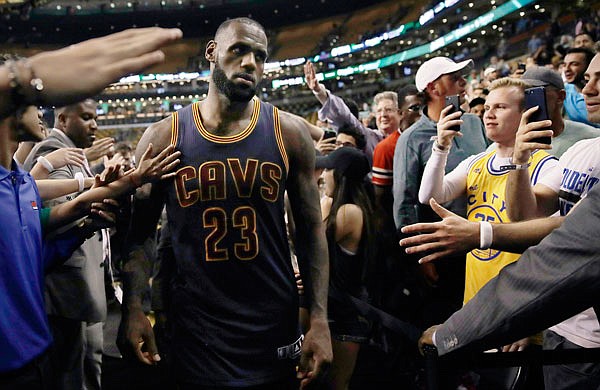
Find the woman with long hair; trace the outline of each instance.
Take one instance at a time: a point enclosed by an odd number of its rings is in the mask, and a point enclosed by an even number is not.
[[[365,154],[353,147],[341,147],[328,155],[317,158],[316,168],[324,168],[325,194],[321,204],[322,213],[326,227],[330,261],[330,271],[328,315],[332,339],[334,357],[330,373],[329,385],[332,390],[347,390],[354,369],[361,344],[368,342],[370,330],[370,324],[366,319],[360,316],[350,301],[349,296],[365,299],[367,278],[375,251],[374,212],[371,196],[365,177],[371,169]]]

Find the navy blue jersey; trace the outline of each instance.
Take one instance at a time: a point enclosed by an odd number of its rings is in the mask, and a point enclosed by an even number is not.
[[[224,137],[211,134],[203,126],[198,101],[172,115],[172,142],[182,154],[176,177],[167,192],[167,210],[177,268],[173,289],[173,351],[178,380],[205,385],[248,386],[274,381],[293,374],[299,352],[298,297],[292,269],[284,219],[284,193],[289,164],[282,140],[278,110],[254,97],[254,110],[248,127],[237,135]]]

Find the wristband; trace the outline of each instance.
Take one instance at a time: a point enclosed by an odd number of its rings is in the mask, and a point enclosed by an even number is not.
[[[480,221],[480,248],[478,249],[488,249],[491,247],[493,239],[493,231],[492,227],[490,223],[486,221]]]
[[[433,151],[442,153],[447,154],[449,153],[450,147],[450,146],[444,147],[446,146],[443,146],[438,142],[437,137],[431,137],[435,139],[434,140],[432,148]]]
[[[512,158],[510,158],[510,164],[508,165],[504,165],[500,166],[500,170],[502,171],[511,170],[526,170],[531,166],[531,162],[528,162],[524,164],[517,164],[513,163]]]
[[[74,176],[74,180],[75,178],[78,182],[78,192],[82,192],[83,191],[85,187],[84,182],[84,177],[82,172],[76,172]]]
[[[41,164],[49,173],[53,171],[54,169],[53,165],[43,156],[39,156],[37,159],[37,162]]]

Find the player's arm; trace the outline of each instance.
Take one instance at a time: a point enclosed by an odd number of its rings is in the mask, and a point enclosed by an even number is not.
[[[318,188],[314,176],[315,156],[314,149],[308,135],[307,127],[310,126],[305,120],[282,111],[281,120],[285,148],[289,158],[289,168],[287,189],[296,228],[296,241],[304,244],[296,247],[299,267],[310,302],[310,328],[304,340],[298,375],[302,380],[301,386],[304,387],[323,372],[324,366],[329,364],[332,359],[331,341],[327,319],[327,308],[329,273],[329,260],[324,228],[321,217]]]
[[[147,242],[154,239],[157,225],[163,206],[164,202],[160,184],[152,185],[149,197],[144,185],[135,193],[130,227],[128,235],[128,257],[124,265],[122,275],[124,290],[124,299],[122,307],[122,320],[119,328],[118,345],[122,354],[127,357],[134,357],[146,364],[154,364],[160,359],[150,323],[146,317],[142,307],[142,295],[149,286],[149,280],[152,267],[151,260],[145,256],[144,247]],[[164,150],[170,145],[170,118],[167,118],[147,128],[138,145],[136,151],[136,160],[139,160],[150,143],[154,145],[154,153]],[[146,351],[143,353],[139,339],[144,341]]]

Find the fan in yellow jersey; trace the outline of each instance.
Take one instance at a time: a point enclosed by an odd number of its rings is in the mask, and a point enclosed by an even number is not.
[[[467,254],[464,303],[468,302],[489,280],[496,276],[503,267],[517,260],[520,255],[488,249],[491,244],[491,235],[487,236],[485,232],[490,223],[501,223],[510,222],[506,209],[505,190],[508,174],[511,169],[527,169],[533,185],[544,171],[556,165],[557,160],[544,151],[538,150],[532,154],[527,164],[515,165],[510,160],[523,109],[525,83],[519,79],[503,78],[492,83],[485,105],[484,123],[487,137],[495,142],[495,149],[465,159],[451,172],[445,175],[446,158],[454,137],[463,134],[449,129],[453,126],[461,123],[460,112],[449,114],[449,108],[444,109],[437,127],[438,131],[437,141],[434,143],[432,155],[426,165],[419,193],[419,201],[426,204],[432,197],[441,203],[463,196],[468,205],[468,220],[482,222],[482,238],[481,247]]]

